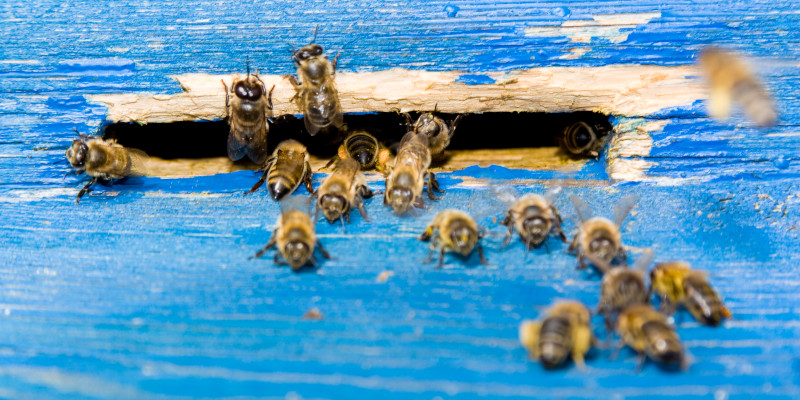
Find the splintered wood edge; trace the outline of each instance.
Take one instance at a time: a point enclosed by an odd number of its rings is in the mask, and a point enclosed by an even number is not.
[[[400,69],[358,73],[338,72],[335,79],[343,112],[397,112],[438,110],[447,113],[520,112],[560,112],[591,111],[620,116],[645,116],[666,108],[689,105],[708,96],[703,83],[695,78],[700,72],[693,66],[612,65],[599,67],[547,67],[507,72],[484,73],[495,83],[471,85],[459,81],[466,73],[458,71],[440,72]],[[108,107],[107,118],[110,122],[164,123],[179,121],[219,120],[226,116],[223,81],[230,85],[235,75],[186,74],[174,77],[185,92],[172,95],[134,94],[108,94],[87,96],[88,100]],[[295,91],[287,79],[280,75],[260,75],[268,89],[275,85],[273,95],[274,115],[303,114],[292,101]]]

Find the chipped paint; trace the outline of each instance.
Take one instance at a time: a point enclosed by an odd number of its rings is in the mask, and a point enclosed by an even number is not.
[[[657,12],[641,13],[599,14],[593,16],[591,20],[567,20],[557,26],[533,26],[525,29],[525,34],[529,36],[550,37],[568,37],[572,43],[591,43],[593,39],[603,39],[615,43],[620,43],[625,41],[632,30],[639,26],[647,23],[653,19],[661,17],[661,13]]]

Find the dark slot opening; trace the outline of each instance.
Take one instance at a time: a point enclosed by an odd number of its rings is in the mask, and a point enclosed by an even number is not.
[[[568,126],[580,120],[593,127],[599,136],[604,136],[612,129],[607,116],[599,113],[585,112],[568,113],[488,113],[463,115],[448,149],[455,150],[482,149],[507,149],[557,146],[556,137]],[[185,122],[140,124],[128,123],[118,123],[106,125],[102,135],[108,139],[112,138],[124,146],[140,149],[152,156],[165,159],[225,157],[229,127],[226,121],[208,122]],[[320,157],[329,157],[335,154],[338,146],[347,133],[334,130],[318,133],[314,138],[305,132],[302,119],[289,116],[276,119],[270,126],[268,141],[270,153],[281,140],[293,138],[305,144],[311,154]],[[398,142],[407,131],[404,116],[396,113],[346,114],[345,121],[349,131],[360,130],[368,131],[389,147]],[[450,123],[457,114],[437,114]],[[411,113],[412,119],[418,117],[419,113]]]

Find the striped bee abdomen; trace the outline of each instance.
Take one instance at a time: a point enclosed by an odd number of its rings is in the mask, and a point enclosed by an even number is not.
[[[698,322],[708,325],[715,326],[719,325],[727,311],[717,293],[713,290],[704,277],[696,275],[689,275],[684,282],[684,287],[686,298],[685,306]]]
[[[666,323],[662,321],[652,320],[645,322],[642,326],[642,331],[645,337],[646,342],[645,347],[645,352],[654,360],[661,363],[671,365],[681,365],[683,362],[683,347],[675,331]]]
[[[377,139],[370,135],[365,133],[356,133],[349,136],[345,139],[345,149],[349,157],[357,161],[360,165],[362,170],[370,169],[374,167],[377,161],[378,156],[379,146]]]
[[[551,369],[559,366],[568,356],[572,347],[570,331],[570,322],[566,318],[554,316],[545,319],[542,323],[540,332],[539,347],[540,359],[545,368]]]

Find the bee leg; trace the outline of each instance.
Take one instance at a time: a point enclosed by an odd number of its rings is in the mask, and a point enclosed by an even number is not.
[[[335,74],[337,67],[338,60],[341,54],[342,53],[337,53],[337,54],[334,58],[331,64],[332,66],[333,72],[332,70],[332,75],[336,75]]]
[[[358,193],[361,199],[368,199],[372,197],[377,192],[374,192],[366,186],[362,186],[359,188]]]
[[[441,269],[443,266],[443,259],[445,251],[443,247],[442,249],[441,247],[439,257],[439,261],[437,266],[436,269]]]
[[[433,255],[438,245],[438,236],[434,236],[432,237],[433,239],[429,247],[429,252],[424,262],[429,263],[433,261]],[[430,240],[430,236],[425,240],[425,241]],[[431,231],[432,232],[432,228],[429,228]]]
[[[268,101],[269,109],[271,110],[273,109],[273,105],[272,96],[275,86],[276,85],[273,85],[269,92],[268,97]],[[265,92],[265,87],[263,81],[262,82],[262,87],[264,90]],[[259,79],[258,77],[259,81],[261,81],[260,77]]]
[[[266,180],[268,173],[269,169],[265,168],[261,178],[259,180],[249,191],[244,193],[244,195],[246,195],[254,192],[263,185],[263,184]]]
[[[327,170],[338,161],[340,160],[339,156],[337,155],[333,157],[321,170]]]
[[[424,201],[422,198],[423,197],[418,197],[414,200],[413,205],[413,206],[420,209],[424,209],[425,208]]]
[[[549,245],[546,239],[545,240],[543,243],[546,249],[547,254],[550,254],[550,250]]]
[[[406,126],[408,127],[406,128],[412,128],[413,126],[413,121],[411,115],[407,112],[400,114],[404,116]],[[397,110],[398,112],[400,111],[398,110]]]
[[[284,78],[288,80],[295,90],[300,90],[301,86],[297,79],[294,75],[288,74],[283,76]]]
[[[583,355],[578,352],[573,352],[572,355],[573,361],[578,369],[580,371],[585,373],[587,370]]]
[[[477,251],[482,265],[489,265],[487,261],[484,256],[482,245],[479,242],[477,245]]]
[[[643,368],[644,364],[646,360],[646,354],[643,352],[639,352],[637,356],[637,364],[635,370],[635,372],[639,373]]]
[[[437,180],[434,173],[433,172],[429,172],[429,182],[433,184],[432,185],[434,190],[440,193],[444,193],[446,191],[442,189],[441,189]]]
[[[89,183],[88,183],[79,191],[77,196],[76,199],[76,204],[79,204],[79,202],[82,196],[89,191],[91,186],[92,186],[98,182],[98,177],[97,179],[96,177],[91,179]]]
[[[431,174],[429,172],[428,175],[429,179],[428,181],[427,190],[427,194],[430,200],[438,200],[441,198],[438,196],[434,195],[433,190],[433,185],[430,179]]]
[[[304,183],[309,193],[313,194],[314,192],[312,185],[312,176],[313,174],[311,168],[310,163],[306,162],[306,174],[304,177]]]
[[[501,222],[502,225],[506,225],[509,228],[504,240],[503,245],[503,247],[507,247],[509,245],[512,238],[514,228],[513,223],[513,218],[510,212],[509,212],[503,222]]]
[[[316,240],[316,245],[319,249],[321,253],[325,259],[331,259],[330,255],[329,254],[324,248],[319,240]]]
[[[369,221],[367,214],[367,213],[364,207],[363,202],[359,196],[356,200],[356,206],[360,214],[365,221]]]
[[[227,85],[224,81],[224,80],[221,79],[221,84],[222,82],[225,91],[226,99],[225,106],[226,104],[226,112],[228,112],[229,102],[229,93]]]
[[[260,257],[269,250],[275,247],[276,245],[276,239],[275,241],[276,235],[274,231],[273,234],[267,244],[259,251],[253,256],[249,257],[248,260],[252,260],[254,258],[258,258]],[[276,255],[277,257],[277,252]]]
[[[578,266],[576,269],[584,269],[588,268],[588,266],[585,261],[582,255],[580,253],[577,257],[579,265]]]
[[[274,264],[279,266],[288,265],[288,263],[284,260],[280,259],[279,255],[276,253],[273,258],[273,260]]]

